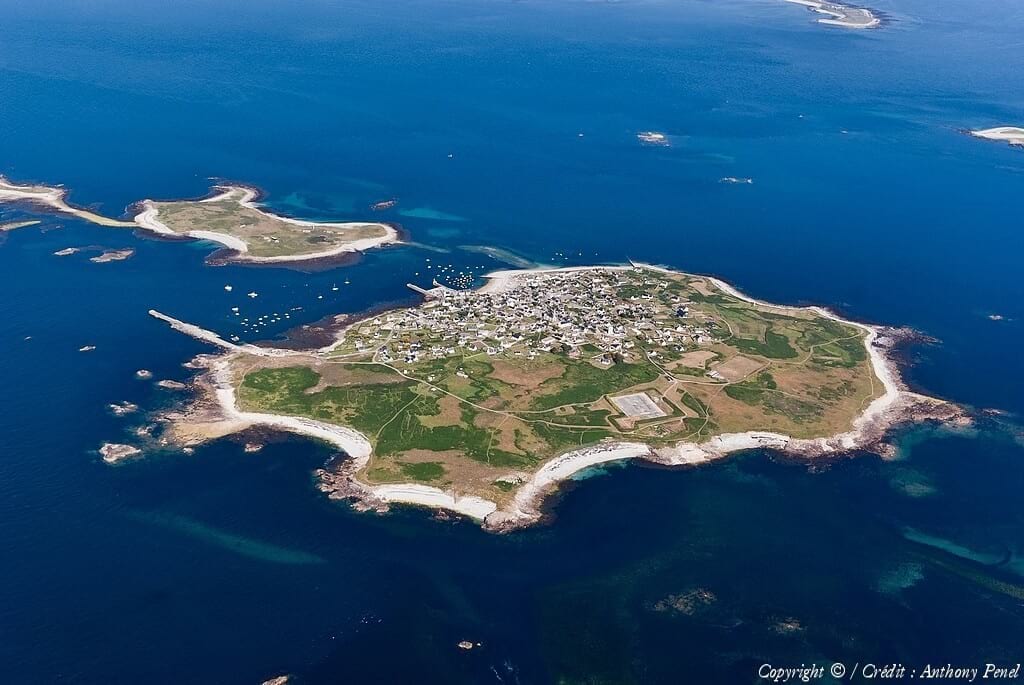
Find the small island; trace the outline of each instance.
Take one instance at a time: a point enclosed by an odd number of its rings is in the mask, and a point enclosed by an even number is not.
[[[230,261],[274,263],[316,260],[369,249],[398,240],[397,230],[387,224],[366,222],[318,223],[285,217],[267,212],[254,203],[258,193],[254,189],[240,186],[220,186],[218,194],[201,200],[161,202],[146,200],[141,203],[142,211],[134,219],[138,225],[161,235],[190,237],[210,240],[221,244],[233,252]]]
[[[671,143],[665,133],[654,131],[643,131],[637,133],[636,137],[639,142],[646,145],[661,146],[667,146]]]
[[[149,312],[177,330],[222,348],[221,355],[202,355],[191,364],[202,371],[195,384],[199,392],[189,406],[166,417],[165,440],[186,447],[258,426],[311,436],[340,448],[346,455],[317,472],[320,488],[332,497],[353,500],[359,507],[383,510],[391,503],[408,503],[459,512],[479,520],[490,530],[508,530],[541,520],[542,502],[564,481],[580,470],[610,461],[639,458],[665,465],[695,465],[740,450],[764,447],[810,457],[868,449],[884,451],[884,434],[898,422],[958,416],[953,405],[906,391],[886,353],[894,338],[879,328],[844,320],[824,309],[777,306],[750,299],[719,280],[646,265],[627,265],[495,272],[480,290],[418,289],[426,300],[417,307],[379,312],[341,326],[333,344],[312,351],[229,343],[214,333],[154,311]]]
[[[125,249],[117,249],[103,250],[101,254],[90,258],[89,261],[95,263],[106,263],[126,260],[134,256],[136,250],[129,248]]]
[[[136,205],[139,210],[131,220],[114,219],[68,204],[64,188],[36,185],[17,185],[0,176],[0,202],[25,202],[77,217],[101,226],[140,229],[161,237],[209,240],[225,247],[226,255],[217,257],[223,262],[260,263],[265,264],[314,262],[352,254],[399,241],[398,231],[390,225],[374,222],[355,222],[333,223],[307,221],[278,215],[267,211],[256,203],[259,192],[253,188],[237,185],[215,186],[215,194],[198,200],[161,201],[145,200]]]
[[[1020,127],[1005,126],[986,129],[968,131],[969,134],[975,137],[993,141],[1005,142],[1012,146],[1020,146],[1024,147],[1024,128]]]
[[[789,2],[805,6],[812,11],[826,16],[818,19],[817,22],[821,24],[854,29],[865,29],[874,28],[880,25],[881,21],[870,9],[854,7],[825,0],[786,0]]]

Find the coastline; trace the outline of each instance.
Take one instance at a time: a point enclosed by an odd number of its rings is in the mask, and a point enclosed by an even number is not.
[[[356,480],[353,475],[368,463],[373,448],[366,436],[356,430],[303,417],[240,411],[237,407],[236,395],[227,361],[221,357],[201,356],[195,365],[206,370],[199,384],[202,390],[214,404],[212,415],[204,417],[209,420],[195,423],[196,433],[185,439],[179,434],[176,440],[189,446],[257,427],[270,428],[320,440],[340,449],[346,456],[343,466],[344,497],[356,499],[359,509],[385,512],[390,503],[415,505],[447,510],[483,521],[498,508],[496,504],[479,497],[458,495],[433,487],[415,483],[372,485]],[[340,498],[339,488],[325,489],[321,479],[321,488],[333,498]],[[342,485],[336,473],[330,475],[337,486]],[[191,327],[210,336],[218,336],[197,327]],[[200,339],[210,342],[210,338],[205,336]]]
[[[65,201],[68,191],[61,187],[54,187],[39,185],[22,185],[14,183],[4,176],[0,174],[0,202],[9,201],[15,202],[22,201],[44,206],[58,212],[72,215],[98,225],[110,227],[131,228],[136,226],[134,222],[110,218],[69,204]]]
[[[202,357],[197,366],[206,370],[209,382],[207,395],[219,420],[206,422],[213,430],[201,431],[194,444],[256,426],[265,426],[324,440],[349,455],[336,467],[318,469],[319,489],[333,499],[350,499],[358,509],[386,511],[389,504],[407,504],[447,510],[476,519],[486,530],[501,532],[530,526],[544,519],[543,507],[564,482],[583,469],[608,462],[637,459],[672,467],[692,466],[720,459],[738,451],[766,448],[805,458],[844,455],[856,450],[875,450],[884,456],[893,453],[884,437],[896,426],[913,421],[962,419],[964,414],[956,405],[907,390],[889,353],[895,342],[884,328],[848,320],[823,307],[778,305],[751,298],[718,278],[705,277],[726,294],[761,306],[784,311],[810,311],[867,332],[864,341],[874,376],[884,389],[854,420],[849,430],[823,438],[801,439],[766,431],[719,434],[702,443],[683,442],[667,447],[652,447],[644,443],[617,441],[597,444],[566,452],[547,461],[522,484],[509,505],[501,509],[496,502],[417,483],[373,485],[360,481],[356,474],[369,462],[371,447],[368,438],[355,430],[304,418],[238,411],[226,360],[220,357]],[[532,273],[567,271],[649,269],[664,272],[679,273],[659,266],[632,263],[624,265],[503,270],[490,273],[480,292],[499,292]],[[234,345],[203,329],[151,312],[182,332],[240,354],[301,354],[293,351]]]
[[[42,222],[38,220],[26,220],[24,221],[0,222],[0,234],[2,234],[22,228],[30,227],[31,226],[38,225]]]
[[[271,265],[276,264],[301,265],[329,261],[341,256],[356,254],[389,244],[402,242],[403,237],[397,228],[388,224],[376,222],[316,222],[288,217],[269,211],[255,201],[262,195],[260,191],[252,187],[239,184],[224,184],[214,186],[210,195],[195,201],[203,203],[227,200],[240,194],[237,200],[240,205],[287,224],[304,227],[323,226],[342,229],[370,225],[383,227],[384,235],[372,238],[361,238],[330,249],[298,255],[263,257],[250,255],[247,243],[237,237],[213,231],[195,230],[184,232],[175,231],[159,220],[159,210],[154,201],[147,198],[130,206],[139,209],[131,220],[114,219],[68,204],[65,199],[68,191],[62,187],[16,184],[0,174],[0,202],[27,202],[48,208],[59,213],[69,214],[94,224],[116,228],[134,228],[164,239],[184,239],[205,240],[217,243],[229,252],[222,262]]]
[[[816,13],[827,16],[817,19],[817,23],[827,25],[859,30],[877,28],[881,23],[881,19],[867,8],[851,6],[826,0],[786,0],[788,2],[806,7]],[[850,17],[855,14],[864,18],[862,21],[856,21]]]
[[[256,189],[242,185],[217,185],[213,189],[222,191],[197,201],[207,203],[233,199],[238,192],[242,195],[236,199],[238,204],[284,223],[303,227],[324,226],[343,229],[372,223],[384,227],[385,235],[378,237],[355,240],[335,248],[299,255],[288,255],[264,257],[250,255],[248,245],[237,237],[213,231],[195,230],[179,233],[159,221],[159,210],[154,201],[149,198],[138,203],[142,210],[134,217],[135,224],[141,228],[166,237],[188,237],[217,243],[233,252],[223,261],[258,264],[305,263],[329,259],[344,254],[361,252],[388,244],[401,242],[399,232],[388,224],[369,222],[315,222],[283,216],[267,210],[254,201],[261,195]]]
[[[965,130],[964,132],[976,138],[998,142],[1004,142],[1013,147],[1020,147],[1024,148],[1024,127],[1006,126],[993,127],[993,128],[974,130]]]
[[[618,442],[592,446],[560,455],[548,461],[518,491],[510,509],[496,512],[484,522],[484,527],[493,530],[508,530],[528,526],[543,519],[543,503],[557,490],[558,485],[583,469],[604,463],[636,458],[667,466],[692,466],[723,458],[735,452],[754,449],[774,449],[799,457],[835,456],[861,449],[875,449],[887,453],[892,451],[883,441],[886,433],[896,426],[914,419],[927,420],[933,414],[949,416],[960,412],[947,402],[908,391],[902,382],[895,364],[886,354],[892,347],[880,341],[884,328],[845,319],[824,307],[780,305],[752,298],[717,277],[705,278],[730,296],[764,307],[784,311],[811,311],[835,321],[854,326],[866,332],[865,345],[875,376],[886,391],[874,399],[854,421],[850,430],[831,436],[812,439],[800,439],[766,431],[752,431],[717,435],[702,443],[682,442],[667,448],[652,448],[642,443]],[[653,265],[637,263],[629,266],[574,267],[493,272],[487,276],[494,284],[489,292],[498,292],[511,286],[517,277],[527,273],[597,269],[620,270],[636,267],[668,272],[673,270]]]

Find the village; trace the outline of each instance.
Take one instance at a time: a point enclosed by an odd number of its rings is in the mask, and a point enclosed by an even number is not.
[[[344,354],[372,354],[375,362],[408,364],[460,355],[478,354],[534,358],[545,352],[563,354],[573,358],[588,358],[598,365],[637,361],[646,356],[651,361],[674,359],[688,349],[718,341],[723,331],[717,322],[700,314],[691,317],[691,302],[683,298],[687,291],[678,281],[639,270],[593,270],[538,272],[519,279],[513,287],[495,293],[484,290],[458,290],[437,286],[426,292],[428,300],[418,308],[393,311],[359,322],[347,330],[338,352]]]

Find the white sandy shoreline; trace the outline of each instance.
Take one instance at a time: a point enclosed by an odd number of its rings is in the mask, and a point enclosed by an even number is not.
[[[240,411],[231,377],[227,359],[206,357],[203,365],[207,371],[211,391],[219,413],[217,434],[226,435],[257,427],[267,427],[320,440],[338,448],[348,456],[346,470],[354,473],[367,466],[372,450],[371,444],[365,435],[353,429],[304,417]],[[363,500],[385,503],[403,503],[450,510],[482,521],[498,507],[492,502],[475,496],[459,496],[434,487],[414,483],[377,485],[355,483]],[[148,310],[151,316],[166,323],[174,330],[232,353],[272,357],[305,356],[304,352],[280,348],[269,348],[246,344],[240,345],[226,341],[216,333],[182,321],[155,310]]]
[[[966,131],[972,136],[983,139],[1000,142],[1005,142],[1011,146],[1024,147],[1024,127],[1006,126],[1001,126],[992,128]]]
[[[372,450],[371,443],[362,433],[352,429],[303,417],[247,412],[238,409],[228,363],[222,359],[215,359],[210,365],[217,402],[227,421],[237,424],[234,432],[257,426],[268,427],[318,439],[337,447],[349,457],[347,469],[354,473],[368,465]],[[446,509],[482,521],[498,507],[493,502],[474,496],[460,496],[429,486],[414,483],[378,485],[360,484],[365,498],[386,503],[399,503]]]
[[[13,202],[22,201],[44,206],[61,213],[72,215],[98,225],[123,228],[134,227],[134,222],[109,218],[90,211],[69,205],[66,201],[67,190],[60,187],[22,185],[16,184],[0,174],[0,202],[9,201]]]
[[[226,419],[238,423],[238,430],[259,424],[324,440],[342,449],[350,458],[344,468],[346,495],[378,509],[389,503],[403,503],[453,511],[483,522],[485,529],[506,530],[528,526],[543,518],[543,502],[565,481],[584,469],[612,461],[643,459],[669,466],[695,465],[718,459],[738,451],[766,448],[807,456],[838,454],[872,446],[916,404],[935,406],[947,404],[905,391],[894,366],[877,344],[880,328],[842,318],[821,306],[801,307],[771,304],[749,297],[717,278],[704,277],[725,293],[748,302],[782,311],[809,311],[867,332],[864,342],[874,374],[885,389],[854,421],[850,430],[836,435],[814,439],[799,439],[762,430],[718,435],[702,443],[679,443],[670,447],[653,448],[644,443],[618,441],[601,443],[564,453],[546,462],[520,487],[509,506],[501,510],[495,502],[472,496],[465,496],[417,483],[372,486],[355,478],[355,474],[368,463],[371,449],[369,439],[355,430],[302,418],[239,412],[225,362],[217,360],[209,367],[215,380],[217,401]],[[624,270],[642,268],[671,273],[680,273],[650,264],[551,268],[497,271],[487,275],[488,283],[480,290],[494,292],[512,287],[517,280],[538,273],[593,270]],[[213,334],[161,315],[159,316],[179,330],[222,347],[230,345]],[[240,353],[254,353],[232,345]]]
[[[854,7],[827,0],[787,0],[788,2],[806,7],[815,12],[826,16],[817,20],[820,24],[836,26],[858,30],[874,28],[880,25],[881,21],[872,11],[862,7]],[[854,16],[862,18],[858,21]]]
[[[865,345],[874,372],[886,391],[873,401],[854,422],[851,430],[831,437],[807,440],[764,431],[755,431],[717,435],[704,443],[680,443],[668,448],[653,449],[642,443],[617,442],[592,446],[558,456],[546,463],[517,493],[510,510],[496,512],[486,523],[500,528],[519,527],[539,520],[544,499],[562,482],[582,470],[599,464],[626,459],[645,458],[667,465],[689,465],[703,463],[739,451],[762,448],[776,449],[808,454],[821,454],[845,452],[864,446],[874,439],[868,434],[874,426],[896,403],[903,392],[893,365],[874,344],[879,334],[879,328],[847,320],[820,306],[800,307],[774,304],[751,298],[718,278],[704,277],[728,295],[763,307],[784,311],[812,311],[827,318],[856,327],[866,332]],[[530,274],[588,270],[626,270],[636,267],[669,273],[673,270],[653,265],[636,264],[629,266],[570,267],[496,271],[486,276],[489,280],[484,290],[498,292],[513,287],[516,280]]]
[[[316,222],[292,218],[273,213],[255,202],[257,191],[245,186],[222,185],[214,188],[223,191],[199,201],[205,203],[235,199],[239,205],[252,209],[281,222],[304,227],[324,226],[333,228],[344,229],[373,225],[382,227],[385,231],[382,236],[351,241],[335,248],[298,255],[288,255],[264,257],[250,255],[247,243],[237,237],[213,231],[194,230],[183,233],[176,232],[159,220],[159,209],[154,201],[148,199],[139,203],[143,210],[135,218],[135,223],[142,228],[163,236],[183,236],[215,242],[235,252],[230,261],[239,262],[271,264],[275,263],[308,262],[326,259],[344,254],[361,252],[388,244],[400,242],[399,233],[389,225],[370,222]]]
[[[344,230],[369,225],[382,227],[384,235],[354,240],[330,249],[298,255],[263,257],[251,255],[246,242],[234,236],[214,231],[194,230],[181,233],[171,228],[159,220],[159,209],[154,201],[146,199],[136,204],[141,210],[130,220],[114,219],[70,205],[65,200],[68,191],[59,187],[14,184],[0,175],[0,201],[23,201],[44,206],[61,213],[72,215],[98,225],[120,228],[136,228],[164,237],[189,238],[215,242],[235,252],[228,261],[259,264],[302,263],[328,259],[342,255],[361,252],[388,244],[401,242],[398,232],[393,226],[375,222],[313,222],[280,215],[269,211],[255,202],[258,192],[250,187],[231,185],[214,186],[222,192],[203,199],[198,202],[216,202],[234,198],[241,205],[287,224],[306,227],[322,226]]]

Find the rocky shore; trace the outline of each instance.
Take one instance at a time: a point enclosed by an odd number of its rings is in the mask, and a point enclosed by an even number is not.
[[[896,348],[909,337],[905,329],[885,328],[849,321],[824,308],[781,306],[754,300],[719,279],[708,279],[725,293],[779,311],[811,309],[818,314],[866,331],[865,346],[875,375],[885,390],[870,403],[845,432],[823,438],[801,439],[765,431],[720,434],[702,442],[686,442],[656,448],[640,442],[607,441],[568,452],[549,460],[522,482],[511,503],[502,508],[486,499],[416,483],[373,485],[364,482],[357,476],[368,461],[371,449],[368,438],[351,429],[305,418],[243,412],[237,408],[227,357],[236,354],[275,356],[302,354],[292,350],[226,344],[217,335],[154,312],[178,330],[229,350],[223,356],[199,356],[191,365],[203,371],[196,380],[197,398],[184,412],[166,416],[170,425],[165,435],[174,443],[188,447],[257,426],[304,435],[328,442],[344,454],[316,472],[318,488],[331,498],[349,500],[357,509],[384,512],[393,504],[410,504],[458,513],[476,519],[489,531],[506,531],[528,526],[545,519],[545,504],[558,493],[560,485],[583,469],[609,462],[634,458],[669,467],[690,467],[726,457],[735,452],[756,449],[774,450],[802,459],[836,458],[865,451],[891,456],[895,450],[886,438],[900,425],[930,421],[956,425],[970,424],[970,417],[957,405],[910,391],[902,381],[895,360]],[[528,275],[529,271],[507,271],[494,274],[485,289],[499,290]],[[634,267],[592,267],[601,269]],[[648,265],[632,265],[658,270]]]

